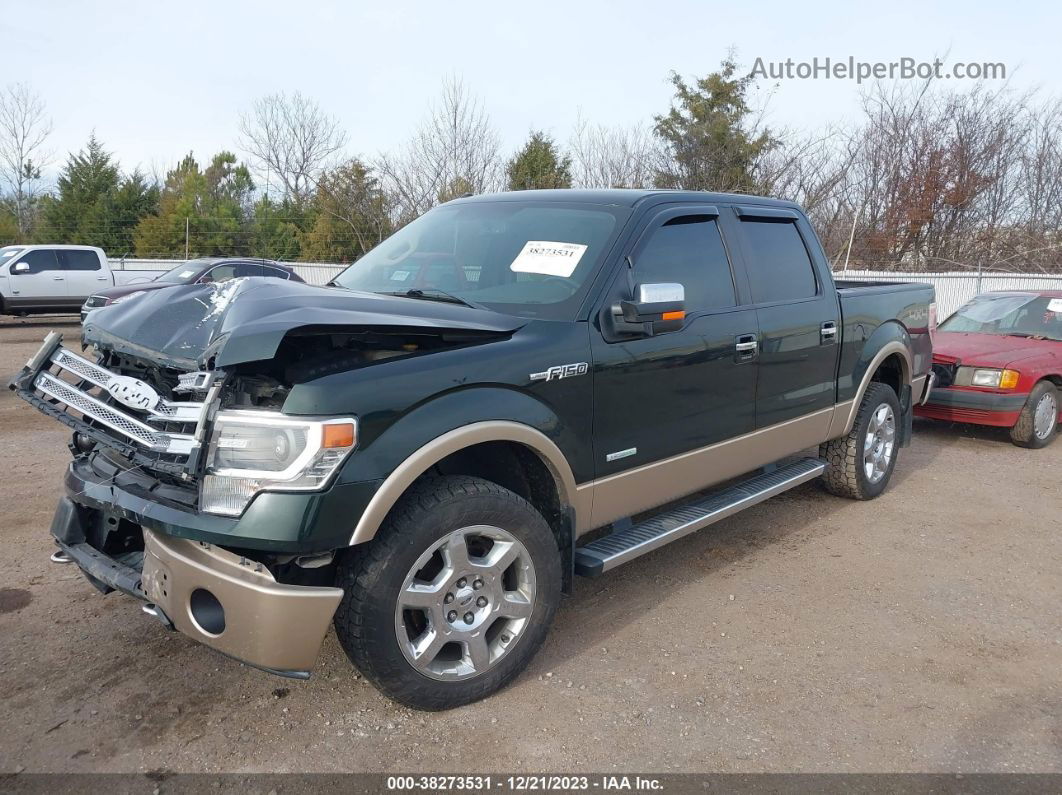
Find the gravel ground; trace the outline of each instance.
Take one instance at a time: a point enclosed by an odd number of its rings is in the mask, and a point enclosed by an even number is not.
[[[249,669],[164,629],[128,597],[99,595],[73,568],[51,564],[48,529],[68,455],[66,430],[5,391],[0,397],[4,569],[0,584],[0,668],[4,673],[4,729],[0,745],[0,771],[389,771],[422,772],[522,771],[999,771],[1062,771],[1062,492],[1062,441],[1038,453],[1012,447],[1003,432],[919,422],[913,446],[903,451],[889,492],[870,504],[837,500],[811,483],[593,581],[581,580],[562,608],[546,645],[515,685],[486,701],[441,715],[412,712],[387,701],[352,670],[333,635],[328,636],[311,682],[292,682]],[[76,337],[77,326],[65,319],[0,321],[0,375],[20,368],[51,327]]]

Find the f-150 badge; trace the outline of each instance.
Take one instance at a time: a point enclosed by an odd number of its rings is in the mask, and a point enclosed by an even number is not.
[[[542,372],[529,374],[531,381],[546,381],[557,380],[573,376],[583,375],[588,372],[588,364],[584,362],[553,366]]]

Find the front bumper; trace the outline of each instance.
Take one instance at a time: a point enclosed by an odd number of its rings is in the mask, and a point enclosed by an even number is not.
[[[273,673],[296,678],[307,678],[343,592],[340,588],[279,584],[264,565],[208,543],[176,538],[148,529],[143,530],[145,546],[141,571],[94,548],[85,539],[83,530],[89,509],[64,496],[59,503],[51,531],[58,545],[95,586],[105,591],[114,589],[154,605],[154,614],[184,634],[231,657]]]
[[[1014,394],[1005,394],[981,390],[948,387],[933,389],[924,405],[915,407],[915,416],[950,421],[1001,427],[1012,427],[1016,422],[1028,398],[1028,393]]]

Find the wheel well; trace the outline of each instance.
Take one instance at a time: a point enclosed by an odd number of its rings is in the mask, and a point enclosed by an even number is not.
[[[1045,376],[1042,380],[1046,380],[1051,382],[1060,389],[1062,389],[1062,375],[1054,374],[1049,375]]]
[[[493,441],[476,444],[450,454],[433,466],[425,475],[436,474],[460,474],[478,477],[495,483],[523,497],[544,517],[557,535],[563,527],[563,516],[556,482],[549,467],[536,452],[523,444],[507,441]]]
[[[894,353],[884,358],[871,378],[871,381],[882,383],[893,389],[899,399],[902,393],[902,388],[906,383],[904,360],[898,354]]]

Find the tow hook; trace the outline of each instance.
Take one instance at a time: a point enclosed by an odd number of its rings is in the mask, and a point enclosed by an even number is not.
[[[73,562],[72,558],[68,554],[65,550],[60,549],[53,553],[49,558],[51,562],[59,564],[68,564]]]
[[[163,610],[153,603],[146,603],[141,606],[142,611],[146,614],[151,616],[163,623],[166,628],[172,631],[175,628],[172,622]]]

